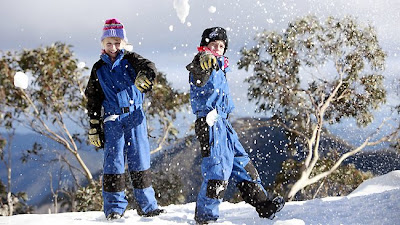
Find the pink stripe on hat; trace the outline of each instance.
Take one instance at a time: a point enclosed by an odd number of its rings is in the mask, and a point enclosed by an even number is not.
[[[112,19],[107,19],[105,22],[105,24],[121,24],[121,23],[118,19],[114,18],[110,18]]]
[[[105,21],[105,24],[103,30],[112,29],[123,29],[124,27],[122,23],[117,19],[115,18],[111,18],[113,19],[109,19]]]
[[[123,29],[124,28],[123,25],[113,24],[109,24],[111,25],[105,25],[103,29],[103,30],[114,29]]]
[[[108,37],[118,37],[126,41],[127,41],[126,33],[123,25],[119,20],[115,18],[111,18],[106,20],[103,29],[103,34],[101,38],[101,40]]]

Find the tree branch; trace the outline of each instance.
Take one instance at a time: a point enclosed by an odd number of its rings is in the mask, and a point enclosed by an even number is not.
[[[160,141],[158,147],[150,152],[150,154],[153,154],[159,151],[163,148],[164,143],[165,143],[167,138],[169,134],[169,131],[172,127],[172,122],[171,124],[168,120],[167,124],[168,123],[164,129],[164,133],[163,137]]]

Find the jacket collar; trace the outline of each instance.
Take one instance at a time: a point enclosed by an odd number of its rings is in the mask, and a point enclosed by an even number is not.
[[[123,58],[125,54],[125,50],[123,49],[121,49],[118,53],[118,54],[115,61],[113,62],[115,63],[112,62],[110,57],[105,53],[104,53],[99,57],[107,64],[108,64],[114,68],[115,66],[120,64],[120,62]]]

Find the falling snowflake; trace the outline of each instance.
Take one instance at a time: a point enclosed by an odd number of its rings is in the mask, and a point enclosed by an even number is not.
[[[211,13],[215,13],[216,11],[216,7],[214,6],[210,6],[208,9],[209,12]]]

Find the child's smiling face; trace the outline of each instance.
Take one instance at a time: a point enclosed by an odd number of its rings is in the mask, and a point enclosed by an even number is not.
[[[115,37],[108,37],[103,40],[103,47],[107,55],[109,55],[111,59],[115,59],[120,49],[122,49],[122,39]]]
[[[224,53],[225,48],[225,44],[224,41],[220,40],[216,40],[216,41],[211,42],[207,45],[207,49],[208,48],[213,51],[217,53],[218,55],[222,56]]]

